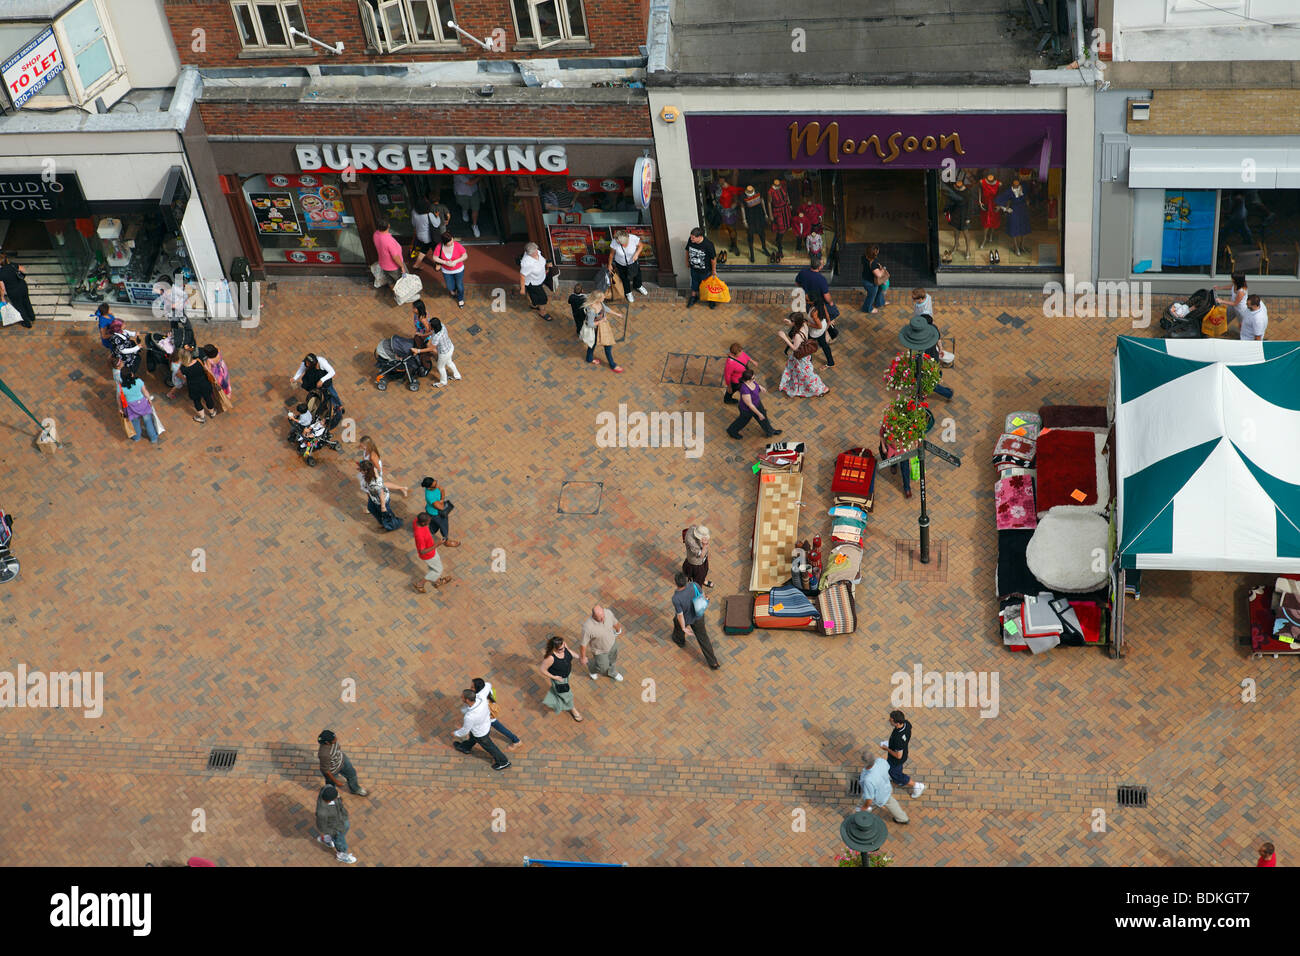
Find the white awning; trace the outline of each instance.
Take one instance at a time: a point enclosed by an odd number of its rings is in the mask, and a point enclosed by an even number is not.
[[[1270,148],[1210,148],[1132,147],[1129,158],[1129,187],[1136,188],[1273,189],[1278,188],[1300,188],[1300,149]]]

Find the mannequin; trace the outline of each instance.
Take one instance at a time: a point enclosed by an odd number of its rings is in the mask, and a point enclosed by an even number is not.
[[[1030,219],[1028,209],[1028,198],[1019,177],[1014,177],[1009,188],[1004,190],[998,195],[996,202],[1008,215],[1006,226],[1007,235],[1011,239],[1014,253],[1019,256],[1027,256],[1024,246],[1024,237],[1030,233]]]
[[[776,261],[783,259],[783,242],[784,234],[793,229],[793,210],[789,195],[782,178],[776,177],[767,191],[767,210],[774,233],[776,249]]]
[[[745,192],[739,187],[730,185],[727,177],[720,176],[717,181],[716,196],[720,207],[722,222],[720,229],[728,238],[730,251],[739,255],[739,249],[737,243],[737,227],[740,223],[741,213],[741,198]]]
[[[1001,215],[995,204],[995,198],[1001,190],[1003,184],[998,180],[994,171],[989,170],[979,183],[980,194],[979,207],[981,211],[981,224],[983,228],[983,238],[980,244],[982,250],[993,237],[993,233],[1001,225]]]
[[[955,183],[941,183],[945,205],[944,210],[954,230],[953,246],[949,253],[950,257],[956,253],[959,239],[963,244],[963,257],[969,259],[969,231],[973,217],[974,193],[967,184],[967,179],[963,175]]]
[[[754,263],[754,242],[756,235],[759,239],[763,251],[771,260],[772,254],[766,243],[767,220],[763,197],[759,195],[753,185],[745,186],[744,197],[742,201],[748,242],[749,262]]]

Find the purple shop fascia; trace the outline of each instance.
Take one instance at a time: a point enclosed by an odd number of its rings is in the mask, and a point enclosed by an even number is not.
[[[958,168],[1001,167],[1036,168],[1044,179],[1051,168],[1064,166],[1066,116],[1060,112],[968,112],[916,114],[687,114],[686,125],[692,169],[771,168],[868,170],[877,169],[937,169],[950,159]]]

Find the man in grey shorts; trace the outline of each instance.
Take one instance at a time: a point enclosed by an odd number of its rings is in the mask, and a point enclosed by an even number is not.
[[[480,177],[466,174],[458,174],[453,177],[453,189],[456,201],[462,212],[462,219],[471,223],[474,236],[478,238],[481,234],[478,222],[482,199],[482,193]]]

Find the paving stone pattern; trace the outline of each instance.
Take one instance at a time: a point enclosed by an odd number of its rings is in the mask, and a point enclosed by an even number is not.
[[[1116,661],[1097,649],[1061,649],[1039,657],[1004,652],[995,631],[992,447],[1006,412],[1052,403],[1105,403],[1116,324],[1042,317],[1041,296],[1017,291],[936,292],[938,323],[960,339],[959,365],[944,376],[957,393],[935,416],[951,418],[962,469],[937,465],[927,481],[936,564],[913,581],[896,564],[896,541],[914,543],[919,502],[882,474],[866,539],[857,634],[831,639],[800,631],[722,635],[720,599],[708,615],[722,670],[669,642],[671,574],[682,563],[680,529],[699,520],[713,528],[715,596],[746,589],[760,430],[735,443],[721,433],[736,412],[698,378],[663,381],[667,356],[721,356],[737,340],[755,357],[775,425],[809,446],[799,536],[825,535],[835,454],[874,441],[886,397],[880,381],[906,317],[907,290],[894,290],[882,315],[861,315],[847,289],[828,396],[798,401],[777,393],[788,290],[746,290],[720,309],[691,308],[665,290],[633,303],[615,355],[626,373],[586,365],[561,300],[553,323],[542,322],[511,292],[506,314],[490,311],[491,289],[472,286],[463,312],[430,285],[431,312],[447,320],[463,378],[442,389],[373,388],[373,350],[382,337],[409,330],[409,312],[363,281],[277,280],[256,329],[200,325],[199,340],[219,343],[233,373],[235,411],[201,426],[151,378],[166,433],[158,449],[124,441],[100,344],[86,323],[50,323],[0,336],[0,375],[39,417],[53,416],[64,447],[46,456],[31,447],[36,428],[7,403],[1,506],[14,514],[22,577],[0,589],[6,649],[0,668],[103,671],[106,697],[100,719],[61,709],[0,709],[0,821],[5,862],[131,865],[203,855],[227,864],[335,865],[312,839],[314,736],[333,727],[374,797],[347,798],[361,864],[518,864],[524,855],[661,865],[824,864],[839,850],[837,831],[862,748],[885,738],[894,675],[923,670],[997,673],[998,715],[981,719],[977,708],[905,708],[916,726],[910,771],[929,786],[887,844],[899,864],[1250,864],[1258,840],[1300,846],[1298,754],[1286,729],[1300,705],[1294,660],[1251,661],[1235,641],[1245,622],[1236,594],[1249,575],[1150,574],[1128,613],[1128,658]],[[451,531],[464,547],[441,551],[454,585],[420,596],[409,526],[385,535],[366,511],[353,466],[359,436],[371,435],[383,451],[397,513],[410,525],[424,474],[436,475],[455,504]],[[610,605],[627,627],[619,662],[627,681],[573,679],[583,724],[542,709],[541,646],[551,632],[575,637],[592,602]],[[352,430],[310,470],[284,441],[292,372],[309,349],[333,361]],[[460,690],[478,675],[497,685],[506,723],[525,740],[504,774],[450,749]],[[705,413],[705,449],[596,447],[596,415],[629,410]],[[1148,809],[1118,809],[1114,790],[1125,783],[1151,787]],[[1271,300],[1271,336],[1288,338],[1293,303]],[[240,749],[230,772],[203,770],[212,746]],[[193,809],[205,809],[206,833],[191,832]],[[1241,703],[1244,679],[1256,682],[1257,702]]]

